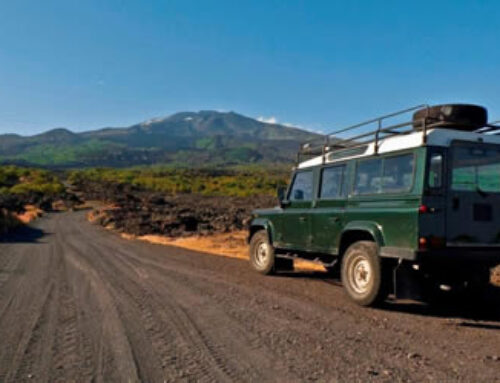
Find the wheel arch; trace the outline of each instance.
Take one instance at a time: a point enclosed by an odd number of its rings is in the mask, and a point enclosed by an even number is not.
[[[349,246],[355,242],[363,240],[373,241],[380,247],[384,246],[385,242],[382,227],[375,222],[369,221],[352,221],[341,231],[338,256],[341,258]]]
[[[269,241],[272,245],[273,243],[274,228],[272,224],[268,219],[258,218],[253,220],[250,224],[248,237],[247,242],[250,242],[251,239],[255,233],[261,230],[266,230],[269,240]]]

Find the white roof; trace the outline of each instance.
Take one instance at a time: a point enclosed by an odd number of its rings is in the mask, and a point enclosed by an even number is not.
[[[427,145],[447,147],[451,145],[452,141],[456,140],[500,144],[500,135],[485,134],[463,131],[447,129],[433,129],[427,131]],[[423,137],[423,131],[417,131],[409,134],[398,136],[392,136],[384,139],[380,139],[378,143],[379,148],[378,151],[379,154],[388,153],[401,150],[424,146]],[[347,159],[367,157],[375,154],[375,142],[367,143],[367,149],[361,154],[356,154],[351,156],[328,158],[330,157],[327,153],[325,163],[333,163],[343,161]],[[298,168],[306,168],[323,164],[323,156],[318,156],[309,160],[303,162],[298,165]],[[332,153],[339,153],[338,150]]]

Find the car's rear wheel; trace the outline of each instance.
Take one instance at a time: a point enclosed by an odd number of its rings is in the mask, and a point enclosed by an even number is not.
[[[276,261],[274,249],[268,238],[268,234],[266,230],[260,230],[253,235],[250,241],[250,263],[252,268],[256,271],[260,273],[265,275],[272,274],[275,270],[275,263]]]
[[[349,246],[344,255],[342,261],[341,276],[344,287],[349,297],[358,304],[364,306],[371,306],[379,303],[386,299],[389,293],[389,284],[384,275],[385,274],[381,259],[378,255],[378,248],[375,242],[368,241],[358,241]]]

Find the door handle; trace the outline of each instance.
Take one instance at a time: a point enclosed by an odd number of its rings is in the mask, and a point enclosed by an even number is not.
[[[330,222],[335,223],[339,221],[340,220],[339,217],[335,216],[334,217],[330,217],[329,220]]]
[[[304,216],[300,216],[299,219],[300,222],[305,222],[306,221],[306,217]]]

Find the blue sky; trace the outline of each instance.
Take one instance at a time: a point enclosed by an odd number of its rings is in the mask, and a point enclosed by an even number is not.
[[[231,110],[255,117],[262,116],[316,130],[327,130],[419,103],[466,102],[483,104],[489,108],[491,118],[500,119],[500,48],[500,1],[307,1],[285,0],[222,1],[186,0],[173,1],[89,0],[0,0],[0,133],[11,132],[30,134],[56,127],[65,127],[78,131],[108,126],[126,126],[140,121],[181,111],[206,109]]]

